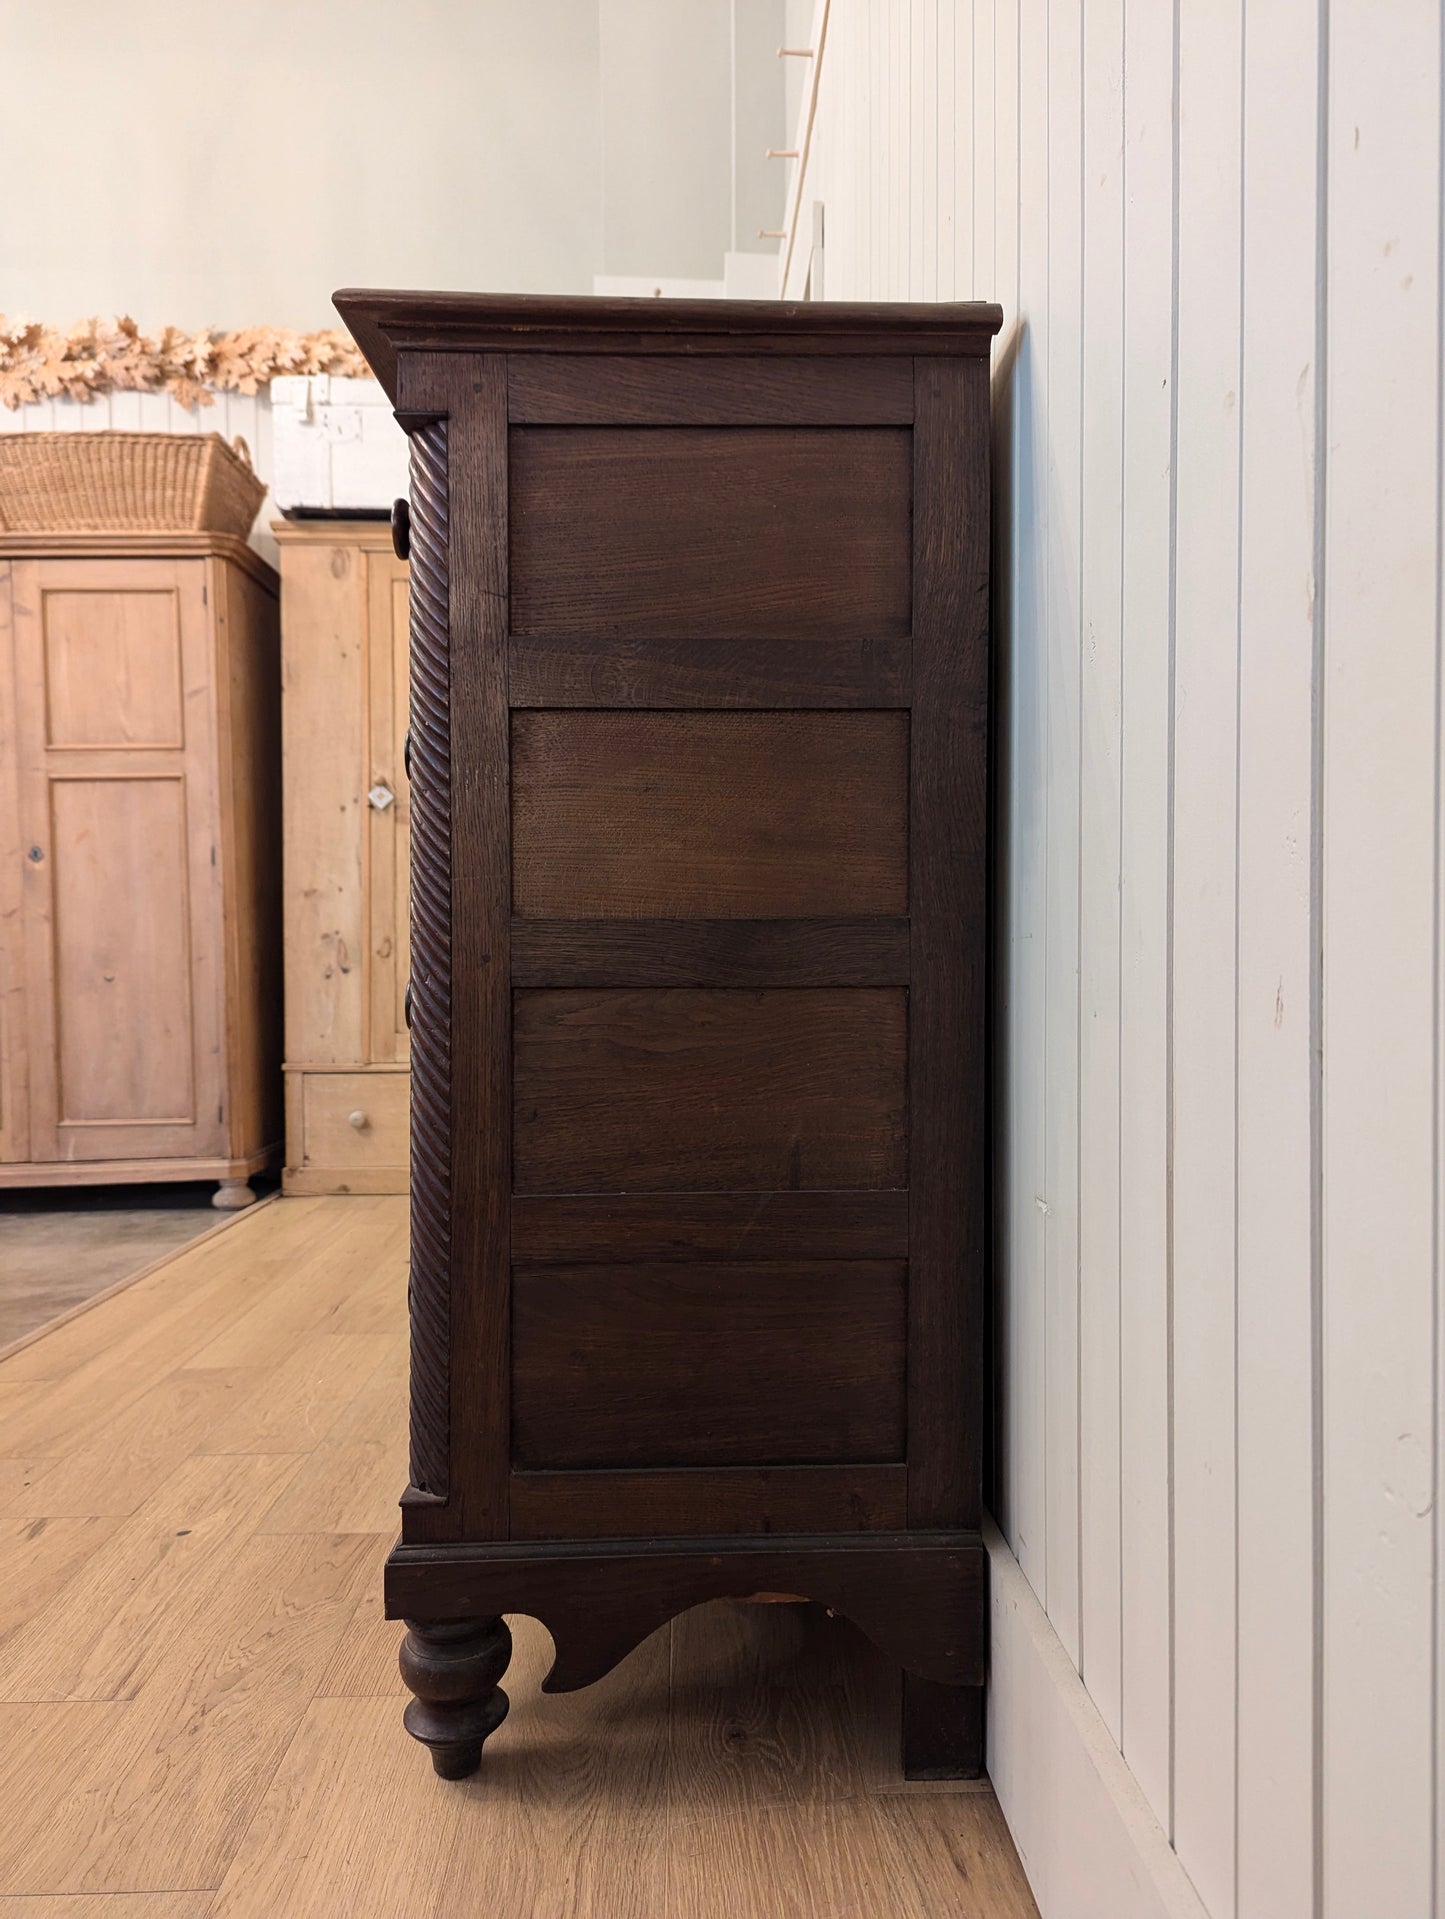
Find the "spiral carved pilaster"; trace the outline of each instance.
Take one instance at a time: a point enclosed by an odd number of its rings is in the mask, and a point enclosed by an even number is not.
[[[411,436],[410,658],[411,740],[411,1346],[410,1479],[416,1489],[443,1499],[449,1490],[451,1178],[451,799],[447,424],[445,420],[415,429]]]

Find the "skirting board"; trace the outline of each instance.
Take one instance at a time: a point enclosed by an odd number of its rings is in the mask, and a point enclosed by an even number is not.
[[[1021,1569],[991,1518],[984,1516],[983,1535],[990,1562],[991,1639],[987,1713],[987,1768],[1043,1919],[1208,1919],[1208,1915]]]

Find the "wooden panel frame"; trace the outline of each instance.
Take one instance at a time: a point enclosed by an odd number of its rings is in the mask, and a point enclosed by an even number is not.
[[[395,796],[391,805],[379,810],[366,801],[366,1038],[362,1057],[366,1064],[405,1064],[410,1054],[401,1008],[406,977],[406,931],[410,915],[406,881],[411,809],[409,782],[404,775],[402,742],[407,722],[408,649],[405,638],[407,622],[396,617],[396,594],[407,590],[407,566],[392,553],[370,552],[362,554],[366,597],[366,737],[364,743],[367,789],[383,781]]]
[[[901,1529],[906,1515],[907,1471],[902,1464],[593,1471],[517,1471],[511,1476],[511,1534],[514,1539],[557,1540],[608,1537],[683,1537],[695,1534],[702,1519],[710,1530],[732,1533],[871,1532]]]
[[[979,1525],[981,1517],[986,1227],[986,1041],[989,502],[989,386],[984,361],[919,359],[915,363],[914,492],[914,689],[910,850],[911,970],[909,1037],[910,1164],[909,1526]]]
[[[616,355],[579,361],[564,354],[511,355],[508,368],[508,414],[511,423],[613,425],[835,425],[840,426],[911,425],[915,397],[907,360],[877,356],[781,363],[759,356],[716,362],[659,362],[655,356]]]
[[[884,1189],[871,1191],[781,1191],[754,1193],[629,1194],[518,1196],[513,1199],[513,1263],[740,1257],[907,1258],[908,1250],[908,1191]]]
[[[414,430],[411,441],[411,505],[412,527],[410,690],[412,828],[411,1114],[410,1425],[410,1486],[403,1502],[406,1535],[427,1536],[420,1501],[446,1501],[450,1491],[451,1424],[452,1264],[451,1072],[452,878],[448,433],[446,421],[434,421]]]
[[[445,1359],[428,1365],[434,1395],[421,1412],[413,1390],[413,1436],[445,1470],[444,1510],[412,1497],[403,1510],[406,1538],[504,1538],[508,1523],[511,1084],[509,723],[506,682],[507,508],[506,371],[499,354],[456,363],[423,355],[405,364],[399,408],[412,432],[413,946],[412,1012],[414,1297],[419,1220],[433,1274],[445,1273],[445,1313],[432,1285],[429,1353],[440,1336]],[[477,1038],[481,1070],[451,1079],[451,1035],[456,1020]],[[445,1001],[420,971],[441,959],[445,941]],[[471,1371],[458,1392],[451,1361],[454,1351],[468,1356]],[[469,901],[465,915],[451,911],[454,890]]]
[[[226,1118],[225,943],[223,923],[216,695],[217,644],[209,606],[206,555],[134,558],[98,553],[75,557],[63,549],[52,556],[16,558],[12,565],[21,845],[40,847],[43,857],[22,864],[25,1000],[28,1035],[28,1152],[33,1161],[84,1164],[130,1159],[221,1158],[233,1144]],[[182,789],[183,895],[189,963],[190,1113],[172,1118],[63,1121],[60,1115],[59,1006],[54,981],[55,871],[51,798],[56,783],[107,781],[176,781]],[[47,744],[43,607],[47,592],[71,590],[112,592],[161,591],[174,597],[185,700],[183,741],[178,747]]]
[[[861,917],[787,920],[564,920],[513,918],[512,926],[513,988],[540,987],[679,986],[758,988],[770,987],[906,985],[909,979],[909,923],[905,917]]]
[[[715,640],[702,648],[694,641],[586,636],[533,636],[513,636],[509,643],[509,698],[513,708],[635,708],[732,710],[767,709],[900,708],[912,704],[911,641],[898,638],[815,640]]]

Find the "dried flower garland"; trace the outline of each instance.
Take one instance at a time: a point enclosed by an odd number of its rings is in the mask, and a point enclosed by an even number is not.
[[[349,334],[340,328],[304,333],[282,328],[258,327],[229,332],[189,332],[169,326],[156,336],[143,334],[131,317],[83,320],[66,331],[0,314],[0,401],[12,411],[29,402],[60,396],[86,401],[112,390],[167,392],[187,407],[210,406],[214,390],[254,394],[275,376],[321,374],[365,377],[370,369]]]

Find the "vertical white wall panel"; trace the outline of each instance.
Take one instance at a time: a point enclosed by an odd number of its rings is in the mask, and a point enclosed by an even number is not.
[[[1314,1575],[1312,1083],[1316,1009],[1312,938],[1317,333],[1321,313],[1315,261],[1319,229],[1317,88],[1302,78],[1318,71],[1317,0],[1246,7],[1244,24],[1239,681],[1237,1339],[1238,1812],[1236,1873],[1239,1919],[1313,1919]]]
[[[1003,748],[1010,872],[1008,1223],[1003,1256],[1007,1268],[1013,1415],[1003,1468],[1011,1485],[1009,1542],[1035,1591],[1044,1599],[1048,1589],[1047,1487],[1049,1458],[1046,1121],[1046,892],[1050,785],[1046,763],[1049,689],[1046,673],[1047,558],[1048,268],[1047,20],[1044,5],[1020,0],[1018,15],[1018,325],[1011,385],[1011,484],[1006,510],[1010,532],[1010,631],[1000,634],[1010,688],[1009,736]]]
[[[973,184],[976,135],[974,85],[974,25],[972,8],[963,8],[959,13],[953,36],[953,61],[949,84],[954,132],[953,155],[953,178],[946,186],[954,211],[952,238],[953,256],[952,280],[955,299],[990,297],[979,293],[975,272],[974,246],[975,242]]]
[[[1151,0],[1126,0],[1124,111],[1125,249],[1124,275],[1122,793],[1120,900],[1120,1178],[1122,1751],[1157,1818],[1171,1830],[1171,1652],[1168,960],[1171,725],[1170,597],[1173,256],[1172,142],[1173,32],[1168,10]]]
[[[1437,1153],[1433,1033],[1438,977],[1433,821],[1436,809],[1439,489],[1439,9],[1425,0],[1332,0],[1329,13],[1327,476],[1323,611],[1323,1441],[1323,1815],[1324,1919],[1430,1910],[1431,1868],[1433,1469],[1435,1289],[1432,1262]]]
[[[997,299],[995,237],[996,203],[995,156],[995,0],[980,0],[971,10],[970,54],[972,81],[972,161],[970,175],[963,184],[963,193],[971,199],[973,279],[971,297]]]
[[[1048,0],[1045,85],[1048,258],[1047,396],[1043,424],[1044,673],[1047,688],[1044,760],[1047,818],[1044,917],[1044,1010],[1045,1378],[1047,1571],[1045,1606],[1075,1665],[1079,1658],[1079,1008],[1081,369],[1081,0]]]
[[[955,231],[959,214],[955,189],[955,162],[958,134],[954,84],[957,36],[968,29],[967,11],[950,0],[937,0],[937,68],[935,79],[937,97],[938,133],[936,237],[936,297],[945,300],[961,297],[955,275]]]
[[[1445,1919],[1439,1851],[1445,1546],[1434,1505],[1445,1470],[1438,1256],[1442,1208],[1441,858],[1441,16],[1424,0],[862,0],[836,12],[812,197],[826,207],[830,298],[997,297],[1006,316],[995,359],[999,1071],[995,1219],[1000,1424],[997,1513],[1010,1546],[1212,1919]]]
[[[921,181],[915,186],[919,223],[920,262],[917,297],[926,300],[938,299],[939,211],[939,146],[941,132],[939,74],[940,14],[948,10],[944,0],[922,0],[920,7],[922,44],[917,111],[921,124]]]
[[[1082,51],[1082,358],[1087,372],[1082,395],[1079,939],[1079,1241],[1080,1671],[1114,1739],[1121,1737],[1120,1326],[1120,857],[1122,784],[1122,680],[1124,308],[1123,83],[1124,0],[1087,0]]]
[[[1179,11],[1177,369],[1172,995],[1173,1104],[1174,1842],[1209,1911],[1222,1919],[1234,1913],[1235,1604],[1236,964],[1240,319],[1240,0],[1184,0]]]

